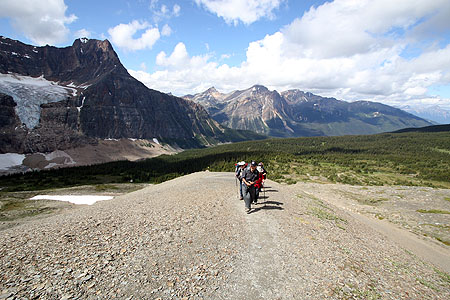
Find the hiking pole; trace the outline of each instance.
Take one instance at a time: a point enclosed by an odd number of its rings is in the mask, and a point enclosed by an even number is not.
[[[265,186],[263,181],[262,185],[264,198],[264,208],[266,206],[266,202],[267,202],[265,195]]]
[[[240,200],[240,184],[238,184],[238,180],[236,177],[235,184],[236,182],[236,187],[238,187],[237,192],[237,199]]]

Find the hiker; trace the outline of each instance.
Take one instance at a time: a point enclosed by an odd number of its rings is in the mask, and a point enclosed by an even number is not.
[[[248,165],[244,162],[246,161],[242,161],[238,163],[237,162],[235,173],[236,176],[239,181],[240,191],[240,200],[243,200],[242,182],[242,173],[246,167]]]
[[[267,176],[267,171],[265,170],[263,162],[260,162],[258,165],[260,168],[261,166],[263,178],[263,182],[264,182]]]
[[[258,179],[259,175],[259,173],[256,169],[257,165],[255,161],[252,161],[249,168],[244,169],[241,176],[242,178],[242,182],[243,196],[245,203],[245,211],[250,214],[251,207],[251,203],[255,201],[255,183]]]
[[[259,164],[256,169],[257,169],[258,173],[258,178],[256,182],[255,183],[255,198],[253,202],[256,205],[259,197],[259,193],[260,193],[263,186],[264,174],[265,171]]]

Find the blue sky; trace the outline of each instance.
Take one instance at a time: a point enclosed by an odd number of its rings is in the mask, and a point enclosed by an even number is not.
[[[32,0],[1,0],[0,5],[0,34],[30,44],[64,46],[71,45],[75,38],[83,36],[90,38],[110,40],[124,65],[132,75],[151,88],[177,95],[200,92],[212,86],[223,92],[247,88],[255,84],[261,84],[279,91],[295,88],[348,101],[371,100],[397,106],[408,105],[414,107],[439,106],[450,111],[450,15],[450,0],[336,0],[332,1],[270,0],[138,0],[134,1]]]

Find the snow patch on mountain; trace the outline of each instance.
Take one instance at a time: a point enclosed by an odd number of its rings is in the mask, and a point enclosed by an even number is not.
[[[76,89],[59,85],[55,82],[49,81],[42,76],[37,78],[15,74],[4,74],[0,73],[0,92],[12,96],[17,105],[15,108],[16,112],[22,123],[23,123],[30,129],[34,128],[39,124],[40,112],[40,105],[46,103],[57,102],[66,99],[69,95],[76,96]]]
[[[15,167],[22,164],[22,162],[25,158],[25,154],[10,153],[6,153],[4,154],[0,154],[0,170],[7,170],[13,167]]]

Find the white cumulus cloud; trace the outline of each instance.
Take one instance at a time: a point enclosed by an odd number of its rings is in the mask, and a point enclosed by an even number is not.
[[[151,88],[180,95],[202,91],[210,86],[214,86],[224,92],[239,89],[243,89],[255,84],[261,84],[280,91],[296,88],[326,96],[347,100],[371,100],[393,105],[423,105],[431,103],[450,109],[450,100],[429,95],[432,86],[450,86],[450,44],[444,38],[450,34],[450,25],[442,21],[444,15],[450,19],[450,1],[444,0],[427,1],[423,0],[398,0],[394,3],[390,0],[336,0],[317,7],[313,7],[302,16],[273,34],[268,35],[262,39],[249,43],[246,54],[246,58],[238,67],[231,67],[226,64],[219,64],[220,58],[214,60],[210,55],[190,56],[184,43],[178,44],[170,55],[161,51],[156,60],[159,69],[152,73],[130,71],[131,74]],[[441,34],[423,36],[424,31],[431,32],[433,28],[438,28]],[[407,51],[411,48],[416,49],[412,54]]]
[[[130,23],[126,24],[120,24],[107,30],[111,38],[111,42],[118,47],[123,49],[132,51],[146,49],[151,49],[156,42],[160,39],[160,33],[158,28],[154,28],[147,22],[140,22],[135,20]],[[142,30],[146,30],[138,38],[134,38],[134,36],[137,32]]]
[[[245,24],[250,24],[262,18],[273,18],[273,11],[279,7],[284,0],[253,0],[249,1],[245,0],[195,0],[198,6],[202,6],[211,12],[224,19],[228,23],[234,23],[235,25],[239,23],[239,21]]]
[[[85,29],[81,29],[77,31],[76,31],[74,35],[75,38],[90,38],[91,34],[92,33]]]
[[[8,18],[15,29],[23,33],[30,40],[39,45],[43,45],[48,44],[53,45],[66,41],[70,32],[66,25],[74,22],[77,18],[74,14],[66,15],[67,6],[65,5],[64,0],[43,0],[39,1],[29,0],[0,0],[0,18]]]

